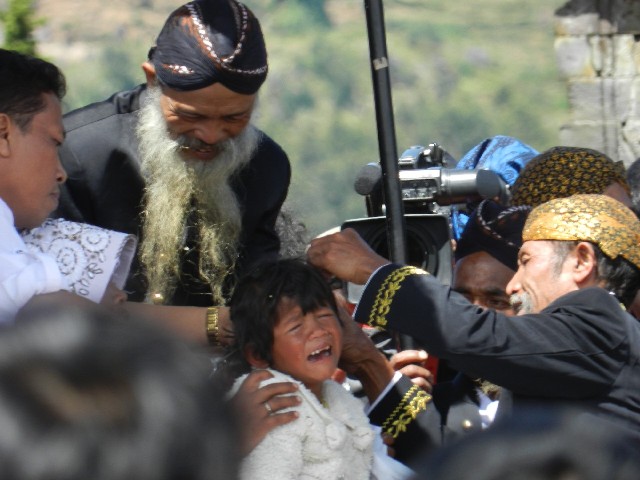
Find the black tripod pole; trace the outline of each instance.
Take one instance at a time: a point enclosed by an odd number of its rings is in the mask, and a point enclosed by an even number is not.
[[[373,84],[381,168],[382,172],[383,190],[386,210],[385,214],[390,258],[394,262],[403,264],[407,262],[406,245],[406,230],[403,205],[399,180],[398,161],[390,83],[389,66],[387,54],[382,0],[364,0],[365,7]],[[398,343],[401,349],[411,348],[412,340],[405,336],[400,336]]]
[[[398,177],[397,149],[394,126],[394,118],[391,94],[389,68],[386,45],[382,0],[364,0],[367,23],[371,65],[378,135],[378,139],[386,213],[390,258],[393,262],[406,263],[406,249],[404,211]]]

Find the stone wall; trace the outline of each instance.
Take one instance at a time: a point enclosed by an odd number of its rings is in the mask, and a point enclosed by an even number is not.
[[[567,83],[570,118],[569,122],[560,129],[560,142],[564,145],[589,147],[602,151],[614,159],[621,159],[627,165],[640,156],[640,0],[571,0],[555,12],[555,49],[559,71]]]

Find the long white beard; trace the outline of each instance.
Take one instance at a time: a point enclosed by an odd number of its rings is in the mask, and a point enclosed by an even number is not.
[[[234,267],[237,254],[237,243],[241,228],[241,207],[230,185],[230,178],[248,163],[260,140],[261,133],[250,124],[239,136],[219,143],[220,151],[211,161],[199,161],[183,157],[179,152],[179,141],[170,137],[160,105],[160,88],[148,89],[148,97],[141,109],[137,129],[142,172],[146,182],[143,233],[140,248],[140,258],[149,283],[147,298],[156,303],[163,303],[171,298],[181,272],[180,253],[184,246],[188,216],[195,214],[199,252],[199,271],[201,278],[211,286],[214,301],[221,302],[223,280]]]

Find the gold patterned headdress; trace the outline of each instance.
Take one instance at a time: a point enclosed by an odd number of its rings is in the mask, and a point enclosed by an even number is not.
[[[523,241],[542,240],[587,241],[597,245],[608,258],[616,259],[619,255],[640,269],[640,222],[633,212],[615,199],[604,195],[582,194],[552,200],[533,209],[526,222],[523,232]]]
[[[555,198],[567,197],[576,194],[601,194],[610,184],[619,183],[629,193],[624,166],[621,161],[616,162],[604,154],[595,150],[579,147],[558,146],[549,149],[539,154],[529,161],[514,183],[511,190],[512,197],[511,201],[512,205],[526,205],[534,207]]]

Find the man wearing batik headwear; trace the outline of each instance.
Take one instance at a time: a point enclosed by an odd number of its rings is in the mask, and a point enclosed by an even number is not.
[[[625,306],[631,302],[640,284],[640,222],[630,210],[614,199],[603,195],[576,195],[550,201],[532,210],[525,224],[517,272],[506,288],[518,316],[508,316],[493,310],[478,308],[424,271],[414,267],[391,264],[377,254],[352,229],[312,240],[308,253],[310,262],[338,277],[359,284],[367,284],[355,313],[356,321],[401,332],[414,337],[429,351],[470,375],[482,377],[513,392],[513,413],[517,415],[518,407],[531,402],[542,404],[570,403],[630,431],[640,440],[640,323],[625,311]]]
[[[249,9],[235,0],[196,0],[180,7],[171,13],[142,67],[146,76],[146,84],[114,95],[109,99],[69,113],[64,120],[66,139],[60,153],[62,162],[69,175],[69,181],[63,191],[58,216],[138,235],[140,239],[138,257],[126,286],[132,300],[163,304],[201,306],[222,305],[234,277],[263,257],[277,257],[280,244],[275,229],[276,218],[287,193],[290,177],[290,166],[286,155],[276,143],[250,124],[257,94],[267,75],[267,53],[259,22]]]
[[[576,147],[557,146],[549,149],[532,158],[522,171],[512,186],[511,205],[526,205],[534,207],[552,199],[566,197],[577,194],[605,194],[620,201],[628,207],[632,206],[630,191],[626,179],[626,172],[622,162],[616,162],[602,153],[588,148]]]

